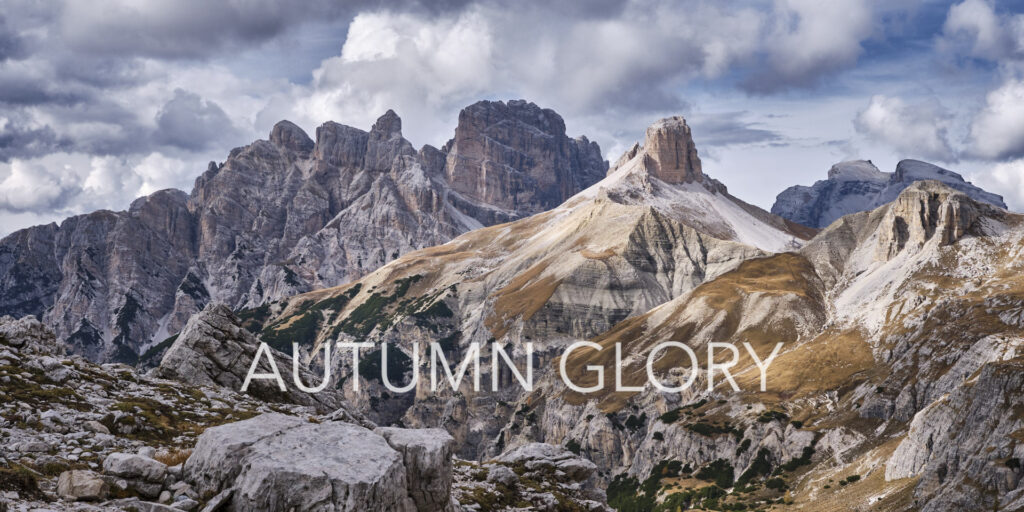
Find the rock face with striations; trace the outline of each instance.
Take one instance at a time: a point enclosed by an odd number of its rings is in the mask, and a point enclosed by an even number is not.
[[[1024,481],[1021,477],[1019,461],[1024,457],[1024,446],[1015,440],[1024,426],[1024,419],[1005,404],[1019,404],[1024,394],[1024,358],[1018,357],[1009,360],[989,363],[979,368],[976,380],[964,383],[919,412],[910,424],[908,432],[886,463],[885,478],[889,480],[918,477],[920,481],[914,491],[914,498],[925,504],[920,510],[928,512],[999,508],[1006,510],[1019,510],[1024,504]],[[1011,503],[999,499],[995,496],[1006,496]]]
[[[648,127],[645,136],[644,149],[648,156],[645,162],[649,171],[656,177],[668,183],[681,183],[697,181],[701,181],[703,177],[700,159],[693,141],[691,131],[684,118],[679,116],[674,116],[660,120]]]
[[[981,217],[998,217],[999,210],[986,204],[973,201],[965,194],[948,187],[937,181],[928,180],[913,183],[894,200],[883,221],[877,248],[877,258],[884,261],[892,258],[908,245],[919,248],[935,236],[940,245],[948,245],[955,242],[971,231],[982,231],[974,225]]]
[[[528,216],[558,204],[603,177],[608,166],[594,142],[566,137],[564,122],[556,113],[524,101],[488,102],[473,104],[462,111],[454,139],[441,150],[427,145],[417,150],[402,135],[402,120],[390,110],[378,119],[369,132],[332,122],[322,124],[312,139],[296,125],[285,120],[275,125],[268,138],[231,151],[224,164],[211,163],[189,194],[170,189],[136,200],[126,212],[101,211],[19,231],[0,240],[0,315],[36,315],[68,342],[70,351],[97,361],[133,362],[152,345],[180,331],[191,316],[213,301],[233,308],[254,307],[271,300],[350,281],[412,250],[437,245],[471,229]]]
[[[892,174],[881,171],[869,161],[860,160],[837,163],[829,171],[827,180],[818,181],[812,186],[791,186],[778,195],[771,212],[789,220],[811,227],[824,228],[842,216],[857,212],[871,210],[896,199],[902,191],[917,181],[926,180],[939,181],[973,199],[1006,209],[1002,196],[990,193],[964,180],[961,175],[928,163],[910,159],[900,161]]]
[[[193,316],[173,344],[168,348],[155,372],[157,377],[176,380],[193,385],[218,386],[240,391],[254,359],[259,345],[259,340],[240,325],[238,318],[224,305],[212,304],[198,314]],[[323,414],[345,407],[341,393],[330,390],[314,393],[308,393],[298,390],[291,381],[293,366],[292,357],[271,349],[277,371],[286,384],[287,391],[282,391],[274,380],[262,379],[253,379],[248,388],[248,393],[263,400],[311,406]],[[322,379],[304,370],[300,373],[304,384],[310,387],[316,386]],[[269,358],[263,356],[254,374],[272,374]]]
[[[584,137],[572,139],[566,136],[564,120],[555,112],[524,101],[497,102],[481,101],[462,110],[454,137],[445,147],[446,158],[445,177],[459,197],[472,203],[493,206],[489,211],[480,211],[479,215],[489,220],[485,224],[507,221],[553,208],[575,193],[600,180],[607,169],[597,145]]]

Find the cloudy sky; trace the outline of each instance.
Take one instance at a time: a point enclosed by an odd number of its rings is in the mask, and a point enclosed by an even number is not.
[[[415,144],[443,144],[452,134],[459,109],[479,99],[525,98],[562,114],[571,135],[585,134],[598,141],[612,162],[656,118],[681,113],[691,122],[706,172],[726,183],[734,194],[768,209],[781,189],[822,179],[834,162],[864,157],[889,172],[902,157],[927,160],[958,171],[977,184],[1005,196],[1011,208],[1024,211],[1024,1],[921,2],[902,0],[770,0],[748,2],[615,0],[556,2],[548,0],[277,2],[270,0],[0,0],[0,234],[99,208],[123,209],[137,196],[172,186],[188,191],[209,160],[222,161],[231,148],[265,137],[276,120],[290,119],[311,133],[324,121],[333,120],[365,129],[389,107],[402,116],[405,135]]]

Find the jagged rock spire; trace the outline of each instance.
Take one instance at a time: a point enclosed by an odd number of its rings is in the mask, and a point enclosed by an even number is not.
[[[389,109],[380,117],[377,120],[372,127],[371,132],[371,137],[380,140],[386,140],[395,137],[401,137],[402,133],[402,123],[400,118],[393,110]]]

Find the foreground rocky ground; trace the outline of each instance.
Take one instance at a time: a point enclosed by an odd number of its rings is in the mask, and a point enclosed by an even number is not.
[[[59,510],[192,511],[351,510],[430,511],[530,509],[535,510],[606,510],[604,495],[594,483],[595,465],[561,448],[543,444],[528,445],[481,464],[453,459],[453,438],[442,429],[381,428],[344,408],[326,412],[333,395],[327,391],[319,403],[291,404],[287,395],[265,398],[243,395],[217,384],[239,378],[236,368],[219,359],[233,353],[247,371],[255,341],[213,308],[193,320],[170,352],[179,356],[175,363],[143,375],[121,364],[96,365],[77,356],[67,357],[52,333],[33,318],[0,317],[0,392],[6,398],[0,409],[0,511]],[[179,374],[191,368],[191,377],[209,385],[193,385],[154,376]],[[291,364],[288,357],[278,353],[279,365]]]

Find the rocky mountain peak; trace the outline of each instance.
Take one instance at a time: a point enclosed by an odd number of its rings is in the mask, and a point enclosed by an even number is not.
[[[868,181],[880,181],[884,182],[889,179],[889,175],[881,171],[869,160],[854,160],[837,163],[828,170],[828,179],[832,180],[849,181],[861,180]]]
[[[322,124],[316,131],[316,140],[314,148],[314,158],[327,164],[342,167],[357,167],[362,166],[369,133],[356,128],[331,121]]]
[[[314,146],[314,142],[300,127],[289,121],[283,120],[275,124],[271,132],[269,140],[276,145],[298,152],[308,152],[312,150]]]
[[[811,186],[791,186],[778,195],[771,212],[792,221],[815,228],[824,228],[843,216],[857,212],[871,210],[895,200],[902,191],[919,180],[936,180],[977,200],[1005,209],[1005,204],[1001,196],[988,192],[965,180],[960,174],[925,162],[914,160],[901,160],[893,173],[880,171],[870,160],[856,160],[837,163],[830,168],[827,179],[818,181]]]
[[[370,134],[372,138],[379,140],[387,140],[393,138],[402,136],[402,123],[400,118],[393,110],[389,109],[386,113],[379,117],[372,127]]]
[[[563,119],[553,111],[523,100],[505,101],[480,101],[461,110],[454,138],[446,144],[445,179],[460,196],[476,204],[483,204],[508,212],[518,212],[513,216],[494,211],[495,221],[506,221],[524,214],[529,215],[555,207],[574,193],[599,181],[606,173],[607,163],[601,156],[597,144],[585,139],[572,139],[567,136]]]
[[[646,129],[644,149],[647,155],[646,163],[648,170],[656,177],[668,183],[681,183],[699,181],[703,178],[701,163],[692,136],[690,128],[682,116],[674,116],[659,120]]]
[[[340,285],[381,266],[407,252],[444,243],[469,230],[526,217],[554,207],[604,177],[607,166],[596,143],[585,138],[569,139],[559,114],[526,101],[480,102],[463,110],[454,142],[442,151],[425,145],[418,153],[402,135],[402,119],[389,109],[367,130],[328,121],[319,126],[313,139],[291,121],[280,121],[266,139],[232,149],[222,163],[211,162],[190,193],[163,190],[134,202],[128,211],[102,211],[71,218],[61,224],[27,229],[0,239],[0,314],[37,315],[66,342],[71,352],[99,361],[135,362],[139,355],[185,327],[189,317],[211,302],[223,303],[236,310],[312,289]]]
[[[890,179],[894,182],[911,183],[915,181],[928,179],[941,181],[954,186],[957,184],[968,184],[960,174],[943,168],[930,163],[911,159],[906,159],[899,161]],[[989,195],[999,199],[995,200],[986,200],[986,202],[998,203],[1002,202],[1001,197],[992,194]]]

